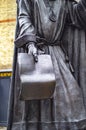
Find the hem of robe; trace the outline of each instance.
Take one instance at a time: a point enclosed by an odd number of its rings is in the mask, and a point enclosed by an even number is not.
[[[44,122],[39,121],[37,122],[25,121],[27,122],[23,121],[13,123],[12,128],[12,130],[22,130],[20,129],[25,130],[26,128],[26,124],[28,126],[28,130],[37,130],[38,125],[40,128],[40,130],[41,130],[41,128],[44,130],[46,130],[44,129],[50,130],[51,127],[52,130],[56,130],[54,129],[59,130],[60,128],[65,130],[69,129],[67,130],[85,130],[86,128],[86,119],[81,119],[83,120],[73,121],[69,122],[71,121],[67,122],[68,121],[58,121]]]

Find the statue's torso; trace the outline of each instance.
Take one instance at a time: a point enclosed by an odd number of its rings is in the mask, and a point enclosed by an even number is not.
[[[53,1],[53,3],[50,2],[50,4],[52,7],[52,9],[56,17],[56,21],[54,22],[49,19],[50,9],[49,5],[48,7],[45,1],[47,0],[35,0],[34,3],[34,12],[35,16],[34,14],[35,17],[34,17],[36,32],[42,36],[43,36],[49,41],[53,42],[59,40],[59,38],[62,33],[64,26],[66,15],[66,4],[65,0],[61,1],[57,0]]]

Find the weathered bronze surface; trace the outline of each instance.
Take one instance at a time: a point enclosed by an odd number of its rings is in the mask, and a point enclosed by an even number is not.
[[[8,124],[8,130],[86,130],[86,56],[86,33],[85,35],[86,27],[86,0],[80,0],[79,4],[76,1],[70,0],[17,0],[18,9],[17,20],[17,25],[15,41],[14,61],[12,83],[10,93],[9,109]],[[26,52],[31,53],[37,58],[37,53],[42,52],[46,54],[50,54],[52,58],[56,79],[56,85],[54,94],[52,99],[29,101],[24,102],[19,100],[19,84],[18,67],[16,66],[17,60],[17,54],[20,52]]]

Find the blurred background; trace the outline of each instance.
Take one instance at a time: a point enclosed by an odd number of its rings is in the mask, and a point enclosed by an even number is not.
[[[0,0],[0,70],[3,69],[8,69],[12,68],[12,64],[13,52],[13,45],[14,37],[15,27],[15,23],[16,17],[15,19],[16,15],[16,0]]]
[[[0,130],[6,130],[7,120],[7,114],[8,100],[9,90],[11,75],[12,72],[10,71],[12,68],[13,52],[13,44],[15,32],[16,18],[16,0],[0,0]]]

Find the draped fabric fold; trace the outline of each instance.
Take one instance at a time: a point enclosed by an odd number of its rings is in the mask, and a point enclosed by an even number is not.
[[[45,0],[17,0],[18,8],[18,23],[17,30],[19,33],[15,40],[15,45],[16,45],[14,53],[14,59],[13,74],[10,92],[9,108],[8,121],[8,130],[86,130],[86,53],[86,36],[85,32],[86,26],[85,28],[86,21],[85,23],[86,14],[84,13],[86,9],[86,4],[85,0],[82,0],[78,3],[74,1],[68,0],[59,0],[49,1],[53,6],[53,10],[56,16],[56,22],[52,22],[49,18],[49,11],[50,11],[48,6],[46,6]],[[16,64],[17,62],[17,56],[19,52],[27,52],[23,46],[30,41],[37,42],[36,36],[43,38],[48,42],[48,44],[41,44],[41,48],[47,53],[51,55],[55,72],[56,78],[56,85],[54,94],[52,99],[29,101],[24,102],[19,100],[20,80],[18,74],[18,68]],[[84,18],[81,17],[83,11]],[[61,41],[60,44],[55,44],[59,42],[57,41]],[[53,45],[49,45],[49,42],[54,44]],[[70,71],[74,68],[74,72]],[[49,50],[46,52],[47,48]],[[65,57],[68,56],[68,59]],[[84,2],[84,7],[83,5]]]

